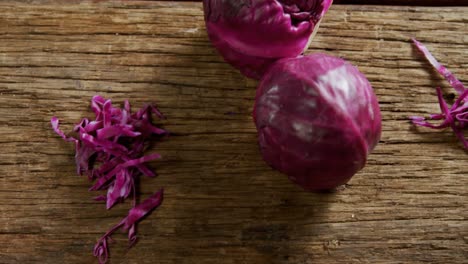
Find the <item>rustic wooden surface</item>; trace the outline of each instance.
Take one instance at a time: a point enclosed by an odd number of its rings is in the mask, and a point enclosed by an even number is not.
[[[468,0],[334,0],[333,3],[336,4],[348,4],[371,5],[394,5],[392,6],[399,5],[434,6],[468,6]],[[201,1],[189,0],[180,0],[178,1],[197,2]],[[33,0],[21,0],[24,1],[35,1]],[[158,1],[156,0],[146,0],[149,1]],[[165,1],[172,1],[170,0],[162,0]]]
[[[161,207],[140,224],[138,245],[128,251],[125,236],[117,233],[111,252],[111,263],[402,263],[467,263],[468,253],[468,156],[451,133],[412,128],[406,119],[408,115],[438,112],[434,87],[441,85],[449,96],[453,92],[410,45],[409,38],[415,36],[427,45],[439,60],[447,65],[463,82],[468,83],[468,47],[467,8],[437,8],[349,6],[332,6],[309,52],[324,52],[344,57],[357,65],[368,76],[379,98],[383,115],[383,133],[381,143],[369,158],[368,166],[351,180],[350,185],[328,194],[313,194],[302,191],[262,162],[257,148],[255,129],[250,116],[256,83],[243,77],[221,60],[207,40],[200,3],[118,2],[83,2],[72,4],[20,4],[14,1],[0,1],[0,258],[0,263],[96,263],[91,251],[96,239],[126,214],[128,203],[106,212],[103,205],[91,200],[87,180],[74,174],[73,147],[60,139],[51,130],[48,121],[53,114],[64,120],[64,129],[68,130],[83,116],[90,116],[89,99],[97,93],[113,99],[118,104],[128,97],[135,108],[149,101],[156,102],[168,118],[163,125],[175,134],[152,149],[163,154],[164,160],[153,163],[160,175],[157,179],[142,179],[142,199],[164,185],[167,198]]]
[[[468,6],[468,0],[334,0],[333,3],[336,4],[347,4],[370,5],[390,5],[397,6],[395,5],[414,6]],[[27,3],[31,4],[38,3],[44,3],[45,1],[53,3],[76,3],[84,1],[82,0],[16,0],[15,2]],[[149,1],[150,2],[166,1],[167,2],[174,2],[174,0],[140,0],[139,2]],[[202,0],[177,0],[177,2],[191,2],[195,3],[198,2],[202,2]],[[107,0],[94,0],[94,2],[105,1]],[[133,0],[125,0],[128,1],[135,1]]]
[[[409,6],[407,5],[416,6],[468,6],[468,0],[334,0],[332,4],[348,4],[371,5],[391,5],[395,6],[398,5],[402,5]],[[201,1],[189,0],[180,0],[178,1],[195,2],[199,2]],[[24,1],[36,1],[34,0],[21,0]],[[159,1],[157,0],[145,0],[148,1]],[[165,1],[174,1],[172,0],[162,0]]]
[[[432,6],[468,6],[468,1],[464,0],[334,0],[334,4],[357,4],[361,5],[365,4],[369,5],[409,5]]]

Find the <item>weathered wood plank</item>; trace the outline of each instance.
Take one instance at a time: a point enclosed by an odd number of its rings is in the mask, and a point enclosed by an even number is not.
[[[159,179],[142,179],[142,197],[146,196],[164,185],[167,196],[162,207],[142,222],[139,229],[140,239],[137,247],[127,251],[125,236],[116,234],[112,252],[112,263],[428,263],[466,263],[468,247],[467,155],[449,131],[442,132],[413,129],[406,119],[407,115],[435,113],[438,109],[433,86],[441,85],[446,93],[452,92],[447,85],[412,48],[408,41],[411,36],[416,36],[464,82],[468,83],[468,32],[465,8],[438,8],[333,6],[309,52],[325,52],[343,57],[355,64],[368,76],[380,100],[384,120],[382,141],[370,158],[368,166],[352,180],[348,186],[332,194],[306,194],[263,163],[257,150],[255,129],[250,116],[256,83],[243,77],[221,60],[207,40],[200,3],[120,2],[86,2],[63,4],[21,4],[8,0],[0,2],[0,156],[0,263],[96,263],[90,252],[96,239],[127,212],[129,206],[121,205],[107,212],[102,205],[92,201],[86,180],[74,175],[72,146],[61,141],[50,129],[48,121],[53,114],[64,120],[64,129],[68,129],[83,116],[90,116],[89,99],[96,93],[112,98],[117,104],[128,98],[137,107],[148,101],[155,101],[168,118],[163,125],[175,134],[150,150],[162,152],[164,159],[151,165],[158,167]]]
[[[343,4],[350,5],[348,4],[369,5],[385,5],[396,6],[400,5],[405,6],[468,6],[468,2],[465,0],[334,0],[333,3],[336,4]],[[59,4],[60,3],[79,3],[87,0],[15,0],[15,2],[20,3],[36,4],[51,3]],[[194,0],[162,0],[166,2],[201,2],[201,0],[198,1]],[[137,1],[142,2],[146,1],[150,2],[156,2],[161,0],[139,0]],[[104,0],[93,0],[95,2],[106,1]]]
[[[464,0],[334,0],[334,4],[348,4],[371,5],[392,5],[394,6],[398,5],[419,6],[467,6],[468,2]]]
[[[395,5],[417,6],[468,6],[468,2],[465,0],[334,0],[333,3],[336,4],[348,4],[371,5],[390,5],[397,6]],[[200,2],[193,0],[179,0],[177,1],[196,2]],[[172,0],[162,0],[165,1],[174,1]],[[146,0],[149,1],[157,1],[155,0]],[[32,0],[25,0],[30,1]]]

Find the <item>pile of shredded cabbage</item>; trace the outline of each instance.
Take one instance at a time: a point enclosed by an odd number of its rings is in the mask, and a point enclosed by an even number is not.
[[[163,199],[163,188],[139,204],[136,204],[135,180],[142,174],[151,177],[156,177],[155,173],[143,163],[160,158],[159,154],[143,155],[149,141],[153,135],[162,136],[168,133],[164,130],[159,128],[152,124],[152,113],[159,119],[165,118],[154,105],[147,105],[132,114],[129,102],[125,101],[123,109],[112,106],[111,100],[107,100],[101,96],[97,95],[92,98],[91,108],[95,114],[95,119],[91,121],[85,118],[73,128],[77,136],[68,136],[59,129],[59,120],[55,117],[51,118],[52,129],[66,141],[74,143],[76,151],[75,158],[78,175],[86,175],[94,184],[89,191],[107,190],[107,195],[103,195],[93,198],[97,201],[105,201],[107,210],[130,196],[133,198],[133,206],[126,217],[99,239],[94,249],[94,255],[99,258],[99,263],[106,263],[109,255],[108,240],[115,231],[121,228],[128,233],[130,247],[136,243],[136,231],[135,226],[142,218],[161,204]]]
[[[466,149],[468,149],[468,142],[462,130],[468,126],[468,100],[466,100],[468,96],[468,89],[445,67],[438,62],[424,45],[415,39],[413,41],[418,50],[422,52],[425,57],[438,72],[445,77],[445,78],[460,96],[450,108],[447,103],[443,98],[442,91],[440,87],[437,88],[437,92],[440,108],[442,113],[430,115],[429,120],[444,120],[439,125],[435,125],[426,121],[426,118],[418,116],[411,116],[410,118],[415,125],[437,129],[451,128],[457,137],[463,144]]]

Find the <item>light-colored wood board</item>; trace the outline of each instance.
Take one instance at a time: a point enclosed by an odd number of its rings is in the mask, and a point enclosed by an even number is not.
[[[379,99],[383,116],[382,140],[369,159],[367,167],[355,176],[347,186],[331,194],[315,194],[304,192],[262,162],[256,142],[256,132],[250,114],[253,106],[256,82],[243,77],[223,61],[209,43],[205,32],[201,3],[117,2],[83,2],[71,4],[22,4],[7,0],[0,3],[0,263],[97,263],[91,253],[96,239],[126,214],[129,204],[120,205],[109,211],[91,199],[95,194],[87,192],[90,183],[84,178],[74,175],[73,146],[63,141],[50,130],[49,120],[54,114],[63,120],[63,129],[68,130],[83,116],[92,117],[88,102],[96,93],[111,98],[118,105],[128,98],[135,108],[146,102],[156,102],[168,119],[161,124],[174,134],[150,149],[163,155],[163,160],[152,163],[160,175],[157,179],[142,179],[142,199],[164,185],[166,197],[162,206],[140,224],[138,245],[128,251],[125,236],[117,234],[111,249],[111,263],[427,263],[467,263],[468,246],[467,155],[450,131],[415,130],[406,119],[411,114],[425,115],[439,111],[434,87],[441,85],[448,96],[453,92],[414,49],[409,42],[410,37],[417,37],[464,82],[468,84],[468,47],[467,8],[432,8],[352,6],[333,6],[308,52],[324,52],[345,58],[360,68],[372,82]]]

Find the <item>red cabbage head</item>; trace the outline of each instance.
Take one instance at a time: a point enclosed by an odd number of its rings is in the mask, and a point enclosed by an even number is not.
[[[295,57],[303,53],[307,48],[319,26],[321,20],[332,4],[332,0],[203,0],[205,18],[208,35],[211,41],[225,60],[239,70],[248,77],[259,79],[272,63],[280,58]]]
[[[264,159],[269,165],[287,175],[293,181],[309,191],[327,190],[346,183],[353,175],[364,167],[369,154],[378,143],[381,133],[381,117],[379,105],[370,83],[358,69],[342,59],[324,54],[316,54],[279,60],[266,72],[258,87],[253,115],[258,132],[258,138],[261,152]]]

